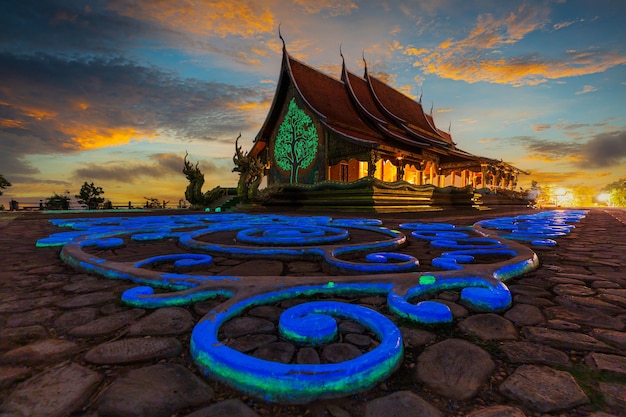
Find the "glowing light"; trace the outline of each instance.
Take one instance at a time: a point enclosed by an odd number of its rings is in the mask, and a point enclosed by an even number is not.
[[[511,305],[511,294],[504,282],[538,267],[539,257],[524,242],[537,246],[554,245],[556,239],[569,233],[586,214],[585,210],[558,210],[530,215],[484,220],[469,228],[440,223],[404,223],[398,228],[411,231],[411,238],[428,241],[432,250],[442,249],[442,253],[431,262],[438,272],[420,271],[420,263],[413,255],[397,252],[408,241],[403,232],[385,227],[376,219],[335,219],[325,216],[250,215],[234,213],[105,218],[51,219],[52,224],[73,229],[37,241],[37,247],[63,246],[60,256],[65,263],[77,269],[112,279],[124,279],[141,285],[123,292],[122,302],[136,307],[151,308],[189,304],[217,297],[231,298],[219,306],[195,326],[191,338],[191,356],[203,373],[250,395],[273,402],[305,403],[324,398],[336,398],[370,389],[396,370],[404,356],[400,330],[382,314],[361,306],[333,301],[306,302],[286,310],[280,317],[278,331],[282,338],[300,346],[316,346],[334,341],[337,336],[336,319],[350,319],[362,324],[374,334],[380,343],[373,349],[354,359],[336,364],[308,365],[274,363],[250,356],[230,348],[218,339],[219,328],[229,320],[243,314],[252,306],[267,305],[295,297],[387,296],[387,309],[398,317],[424,324],[450,323],[454,318],[447,305],[428,298],[441,291],[459,290],[462,303],[475,311],[501,312]],[[362,275],[357,283],[347,283],[339,276],[330,281],[325,275],[298,278],[299,285],[290,284],[289,277],[273,277],[261,282],[256,277],[203,275],[197,271],[211,264],[215,255],[240,259],[313,260],[336,271]],[[178,240],[178,247],[203,253],[165,254],[131,262],[116,262],[104,258],[111,250],[135,242],[146,244],[163,239]],[[211,234],[231,231],[239,243],[210,243]],[[349,239],[352,230],[366,231],[376,236],[371,242],[354,242]],[[157,269],[164,264],[173,265],[174,272],[161,272]],[[95,247],[101,251],[97,255],[86,253],[84,249]],[[171,291],[157,293],[154,287]]]

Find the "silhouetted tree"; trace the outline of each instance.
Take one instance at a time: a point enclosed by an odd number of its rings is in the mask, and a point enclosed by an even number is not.
[[[615,206],[619,206],[623,207],[626,206],[626,179],[622,178],[617,181],[610,184],[604,187],[603,191],[607,192],[610,196],[610,201],[611,205]]]
[[[54,195],[46,199],[46,208],[52,210],[68,210],[69,208],[70,198],[65,195],[60,195],[54,192]]]
[[[88,209],[97,209],[99,205],[103,203],[105,199],[99,196],[105,193],[101,187],[96,187],[93,182],[89,185],[86,181],[81,188],[80,193],[75,196],[80,204],[84,204],[87,205]]]
[[[0,174],[0,195],[2,195],[3,194],[2,189],[4,189],[13,185]]]

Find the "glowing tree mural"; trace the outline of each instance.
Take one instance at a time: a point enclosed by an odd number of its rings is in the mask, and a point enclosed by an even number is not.
[[[289,104],[288,110],[279,128],[274,148],[274,155],[277,165],[282,169],[286,171],[290,171],[290,183],[298,183],[298,169],[309,167],[314,161],[317,151],[317,131],[310,117],[301,109],[297,105],[293,97]]]

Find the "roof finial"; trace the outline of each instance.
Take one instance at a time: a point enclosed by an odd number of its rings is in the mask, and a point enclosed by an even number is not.
[[[420,91],[419,99],[418,101],[420,105],[422,102],[423,91],[423,87],[421,87]]]
[[[283,45],[283,49],[286,49],[286,46],[284,38],[282,37],[281,30],[281,23],[279,23],[278,30],[279,39],[281,40]]]
[[[449,123],[448,134],[451,134],[451,126],[452,122],[450,121]]]
[[[434,103],[432,101],[431,103],[430,116],[432,116],[433,112]]]
[[[342,52],[342,43],[340,43],[339,50],[340,55],[342,59],[342,71],[344,71],[346,70],[345,59]]]
[[[364,78],[366,78],[368,73],[367,62],[364,55],[364,49],[362,52],[362,59],[364,63]]]

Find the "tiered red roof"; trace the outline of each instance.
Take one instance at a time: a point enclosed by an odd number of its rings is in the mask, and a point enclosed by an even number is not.
[[[428,149],[449,160],[478,160],[475,156],[456,149],[450,134],[442,131],[435,126],[432,116],[425,113],[420,103],[415,101],[369,74],[366,67],[364,76],[360,77],[348,71],[343,63],[341,80],[335,79],[309,66],[290,56],[283,47],[283,62],[279,84],[269,116],[257,137],[253,153],[257,153],[263,147],[259,143],[267,140],[272,126],[278,116],[276,107],[281,103],[288,85],[293,85],[310,109],[327,128],[348,141],[373,148],[385,148],[419,154],[422,149]]]

